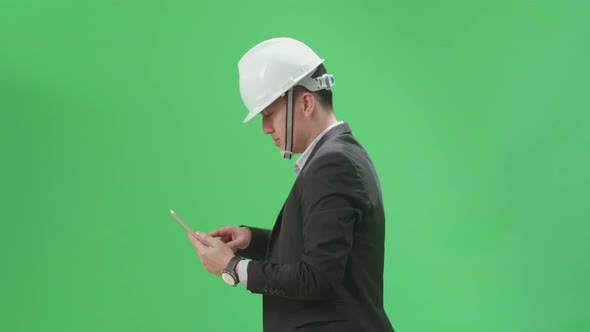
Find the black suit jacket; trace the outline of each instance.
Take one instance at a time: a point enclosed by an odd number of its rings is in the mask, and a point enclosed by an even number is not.
[[[366,152],[353,136],[348,125],[344,123],[332,128],[318,142],[296,180],[272,231],[250,227],[253,236],[249,248],[237,252],[240,256],[253,259],[248,266],[248,291],[263,294],[263,321],[264,331],[394,331],[383,309],[383,273],[385,218],[380,186],[374,166]]]

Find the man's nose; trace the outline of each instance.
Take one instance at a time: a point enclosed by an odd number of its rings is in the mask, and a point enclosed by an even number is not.
[[[270,121],[266,121],[268,120],[264,117],[262,117],[262,130],[265,135],[270,134],[274,131],[272,128],[271,124],[270,126]]]

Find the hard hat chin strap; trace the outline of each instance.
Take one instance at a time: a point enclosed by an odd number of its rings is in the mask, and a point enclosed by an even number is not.
[[[286,93],[287,98],[286,121],[286,134],[285,147],[282,153],[283,158],[287,159],[291,159],[294,153],[292,152],[293,144],[293,127],[294,123],[293,102],[293,86]]]

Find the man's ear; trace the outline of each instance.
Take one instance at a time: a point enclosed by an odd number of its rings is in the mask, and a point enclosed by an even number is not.
[[[311,118],[311,117],[315,111],[316,101],[316,99],[312,92],[306,91],[301,95],[303,108],[303,113],[306,118]]]

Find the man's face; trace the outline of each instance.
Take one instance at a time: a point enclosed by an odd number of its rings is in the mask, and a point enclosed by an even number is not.
[[[264,134],[271,136],[276,146],[281,150],[285,150],[286,138],[286,99],[282,97],[276,100],[261,112],[262,118],[262,129]],[[294,123],[294,129],[293,136],[294,136],[292,153],[301,153],[304,149],[302,146],[301,138],[305,136],[301,132],[305,130],[302,115],[302,104],[299,99],[300,95],[295,94],[293,101]]]

